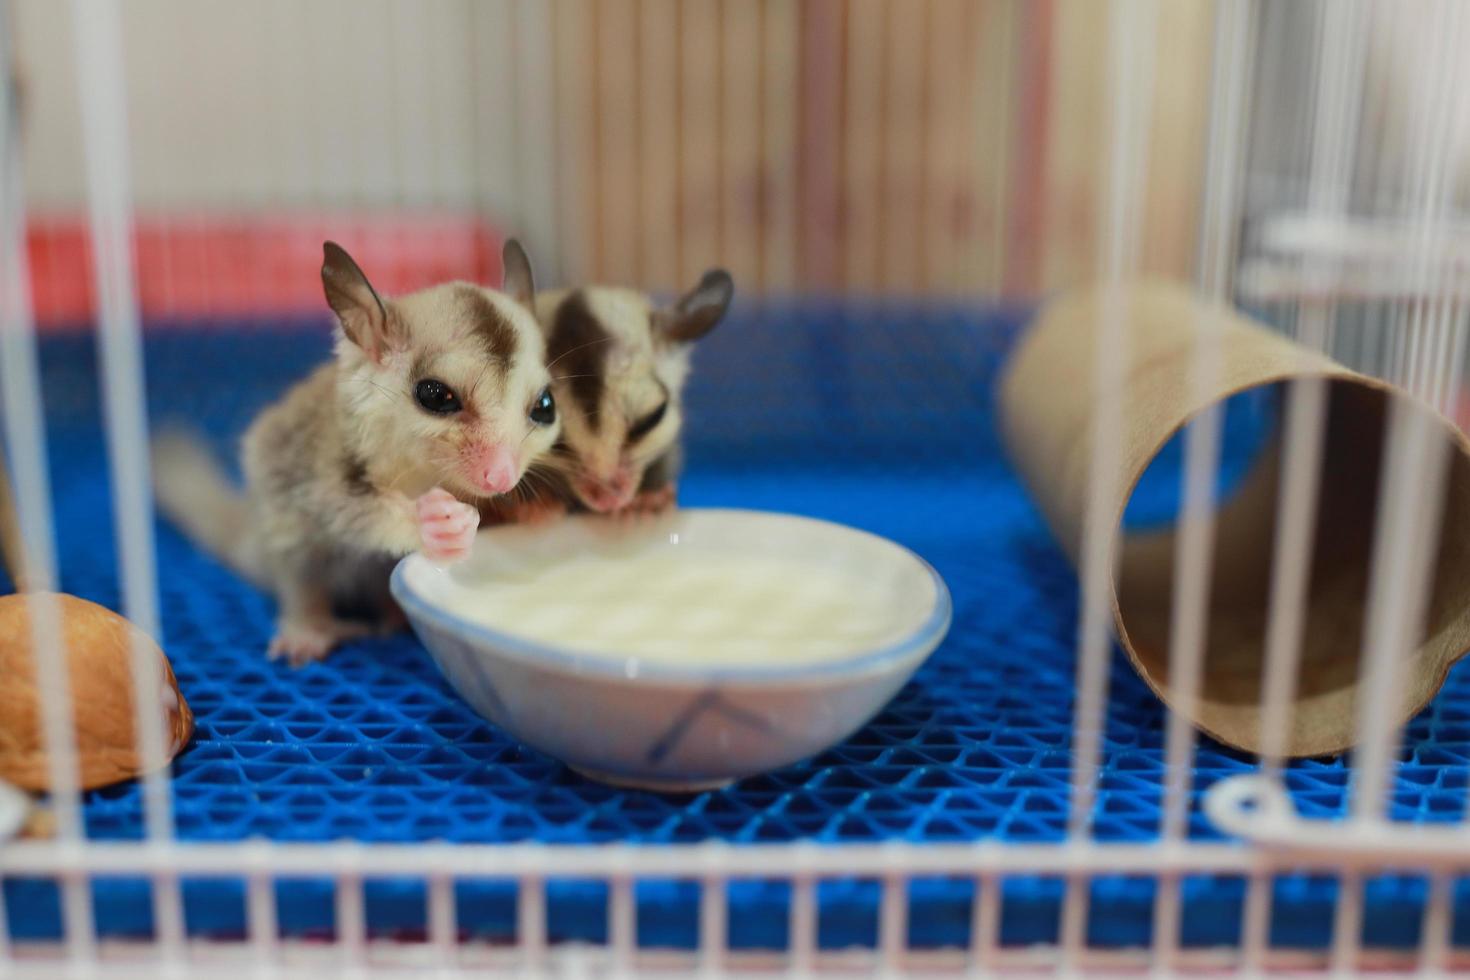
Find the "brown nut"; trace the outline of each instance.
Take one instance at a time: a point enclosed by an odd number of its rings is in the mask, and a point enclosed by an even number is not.
[[[180,692],[167,659],[154,641],[126,619],[101,606],[70,595],[33,594],[0,597],[0,778],[32,791],[49,790],[50,779],[33,646],[31,599],[57,602],[68,663],[80,786],[90,789],[134,778],[144,771],[138,749],[130,663],[135,636],[159,658],[162,681],[159,691],[146,695],[144,703],[157,708],[164,722],[166,756],[170,761],[193,735],[193,715]]]

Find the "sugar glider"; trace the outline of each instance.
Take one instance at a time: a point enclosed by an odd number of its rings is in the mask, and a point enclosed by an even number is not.
[[[662,306],[636,290],[596,286],[537,294],[536,312],[545,336],[553,393],[562,415],[562,431],[546,462],[556,478],[535,480],[536,500],[511,507],[511,519],[535,518],[566,509],[587,509],[605,514],[658,510],[673,503],[680,460],[681,396],[689,370],[692,344],[713,329],[727,313],[735,288],[728,272],[715,268],[705,273],[697,285],[673,302]]]
[[[398,298],[380,297],[348,253],[333,242],[325,243],[321,277],[327,302],[336,315],[335,356],[258,416],[244,436],[242,459],[246,490],[237,492],[198,441],[175,433],[154,441],[154,461],[160,508],[185,532],[279,598],[279,617],[269,654],[298,664],[322,657],[341,641],[371,631],[373,625],[339,617],[342,605],[355,605],[395,624],[399,615],[387,593],[387,573],[396,559],[417,549],[441,563],[457,561],[469,553],[484,501],[516,493],[528,471],[546,457],[561,431],[542,335],[535,317],[531,264],[514,239],[504,246],[504,284],[500,292],[462,281],[437,285]]]

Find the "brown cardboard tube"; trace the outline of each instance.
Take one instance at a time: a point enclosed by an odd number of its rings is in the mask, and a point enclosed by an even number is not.
[[[1239,487],[1218,507],[1202,687],[1198,698],[1185,702],[1170,686],[1168,657],[1175,551],[1174,530],[1122,533],[1122,514],[1135,485],[1161,448],[1194,417],[1239,393],[1311,378],[1323,385],[1327,408],[1310,578],[1303,610],[1302,666],[1290,715],[1287,754],[1298,757],[1334,754],[1355,745],[1358,689],[1385,431],[1392,409],[1424,414],[1447,454],[1445,501],[1422,632],[1415,649],[1404,650],[1397,721],[1403,723],[1437,694],[1451,665],[1470,648],[1470,444],[1454,425],[1408,394],[1293,343],[1227,308],[1205,304],[1179,285],[1137,282],[1107,293],[1100,287],[1061,297],[1044,307],[1012,357],[1001,386],[1001,427],[1007,450],[1057,538],[1075,563],[1081,554],[1088,498],[1094,419],[1104,399],[1117,399],[1122,422],[1116,457],[1108,468],[1109,552],[1116,558],[1111,586],[1116,636],[1143,679],[1174,710],[1223,743],[1254,752],[1261,750],[1260,699],[1282,455],[1279,441],[1271,441]],[[1095,378],[1098,334],[1105,309],[1117,311],[1124,335],[1122,383],[1117,391],[1098,391]],[[1201,331],[1212,331],[1218,353],[1215,383],[1203,391],[1193,373],[1194,348]]]

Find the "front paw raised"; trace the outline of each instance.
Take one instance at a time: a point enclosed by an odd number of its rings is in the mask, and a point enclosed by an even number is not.
[[[441,488],[434,488],[418,498],[415,503],[422,553],[431,560],[444,563],[459,562],[469,555],[480,520],[479,509],[462,502]]]

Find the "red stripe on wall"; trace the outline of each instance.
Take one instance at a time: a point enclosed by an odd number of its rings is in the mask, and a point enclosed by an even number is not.
[[[333,239],[349,251],[381,293],[404,293],[437,282],[460,278],[492,286],[500,283],[500,234],[476,217],[431,214],[354,214],[141,216],[136,223],[134,241],[138,298],[143,317],[153,319],[300,314],[326,310],[319,277],[323,240]],[[85,220],[78,215],[34,216],[27,233],[36,320],[43,327],[89,321],[94,310],[90,248]]]

